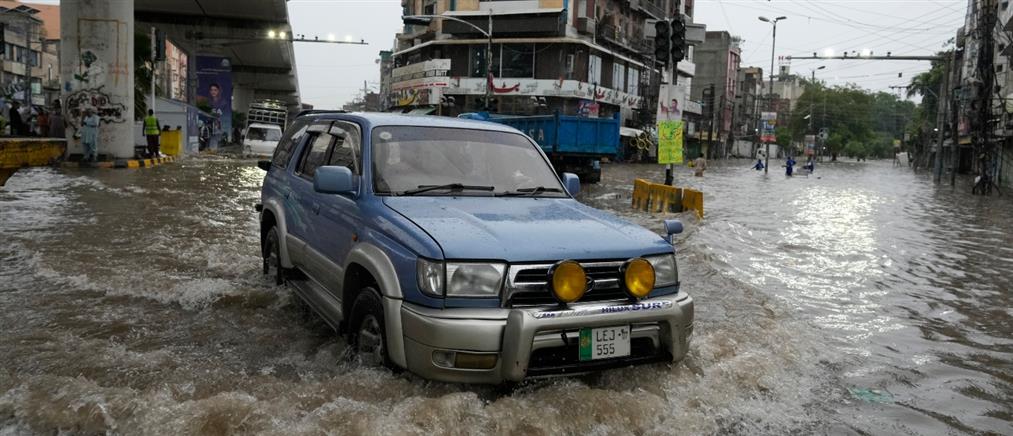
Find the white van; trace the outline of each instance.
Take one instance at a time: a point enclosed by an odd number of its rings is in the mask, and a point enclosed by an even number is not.
[[[282,130],[280,126],[272,124],[260,123],[251,123],[245,130],[243,136],[243,153],[261,156],[272,156],[276,147],[282,136]]]

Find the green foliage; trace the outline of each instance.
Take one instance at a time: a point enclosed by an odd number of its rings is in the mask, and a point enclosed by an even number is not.
[[[152,56],[150,35],[142,31],[137,31],[134,36],[134,108],[135,106],[134,116],[135,120],[142,120],[147,112],[146,96],[150,95],[153,70],[150,60]]]
[[[828,87],[818,82],[808,82],[805,91],[799,100],[788,123],[789,137],[800,142],[806,134],[815,134],[822,127],[827,128],[830,134],[825,144],[830,154],[842,154],[864,157],[883,157],[892,156],[892,143],[894,138],[901,138],[909,121],[914,115],[916,109],[913,103],[900,100],[894,95],[884,92],[872,93],[853,85]],[[805,118],[811,113],[811,119]]]
[[[939,100],[938,95],[941,91],[941,86],[945,78],[947,64],[946,60],[932,61],[930,70],[919,74],[913,77],[907,91],[907,97],[920,96],[922,100],[909,128],[909,132],[914,136],[922,136],[931,131],[936,125]],[[952,51],[944,51],[936,54],[945,57],[952,56]]]

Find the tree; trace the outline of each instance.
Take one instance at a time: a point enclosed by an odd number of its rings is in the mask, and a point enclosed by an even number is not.
[[[912,103],[899,100],[896,96],[885,92],[871,93],[853,84],[829,87],[821,83],[809,82],[798,102],[792,118],[787,122],[791,137],[801,139],[806,134],[813,134],[826,127],[831,134],[825,143],[834,160],[839,153],[860,157],[891,157],[893,139],[903,138],[906,122],[913,117],[916,108]]]
[[[150,95],[153,72],[151,59],[152,55],[150,34],[142,31],[137,31],[134,36],[134,105],[135,109],[134,114],[135,121],[143,119],[147,112],[147,106],[146,97]]]

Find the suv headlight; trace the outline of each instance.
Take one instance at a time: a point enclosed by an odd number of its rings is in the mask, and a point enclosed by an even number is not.
[[[506,268],[506,264],[486,263],[451,263],[446,263],[447,278],[446,296],[451,297],[487,297],[498,296],[501,288]]]
[[[676,285],[679,280],[676,260],[674,254],[665,254],[665,255],[646,257],[645,259],[650,262],[654,268],[655,274],[655,287],[664,287]]]
[[[506,265],[501,263],[483,263],[447,262],[433,261],[419,258],[417,264],[417,279],[420,290],[425,294],[436,297],[493,297],[499,295],[505,275]]]

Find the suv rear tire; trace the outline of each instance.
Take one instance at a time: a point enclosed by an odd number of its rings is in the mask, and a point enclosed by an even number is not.
[[[352,306],[351,321],[348,334],[349,342],[356,357],[369,366],[377,366],[390,367],[387,340],[385,332],[385,319],[380,294],[373,287],[365,287],[358,293]]]
[[[272,226],[265,236],[262,255],[263,257],[263,273],[269,276],[269,279],[273,279],[275,285],[283,285],[285,282],[285,272],[281,264],[280,257],[281,259],[279,236],[278,231],[276,226]]]

